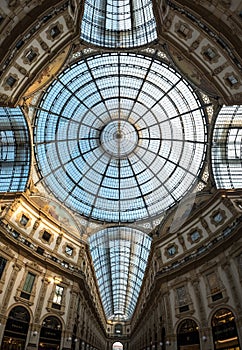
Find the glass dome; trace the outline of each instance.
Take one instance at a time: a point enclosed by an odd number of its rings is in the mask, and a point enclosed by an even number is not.
[[[207,135],[205,109],[205,104],[195,90],[174,68],[158,59],[156,55],[150,56],[142,54],[120,53],[107,53],[88,56],[69,67],[57,77],[45,92],[37,108],[35,123],[35,151],[41,176],[48,189],[62,202],[84,216],[106,222],[133,222],[139,220],[149,220],[156,217],[176,203],[201,180],[203,165],[207,148]]]

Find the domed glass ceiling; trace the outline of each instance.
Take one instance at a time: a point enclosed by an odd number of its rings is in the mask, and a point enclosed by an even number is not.
[[[110,222],[132,222],[138,220],[147,220],[155,217],[179,201],[188,191],[192,189],[200,178],[206,152],[207,132],[206,127],[205,106],[191,85],[173,68],[153,57],[141,54],[117,53],[105,53],[87,57],[69,67],[54,80],[42,98],[37,109],[35,124],[35,148],[39,169],[44,182],[57,198],[71,208],[89,218]]]

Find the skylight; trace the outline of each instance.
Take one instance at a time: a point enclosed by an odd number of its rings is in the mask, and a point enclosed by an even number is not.
[[[218,115],[216,121],[213,133],[213,141],[211,151],[213,172],[217,187],[229,189],[234,188],[241,188],[242,153],[242,106],[235,105],[233,106],[223,106]]]
[[[24,191],[28,180],[30,168],[30,146],[29,135],[27,126],[24,115],[19,107],[15,108],[0,107],[0,117],[1,121],[0,134],[0,192],[16,192]]]
[[[130,319],[133,313],[140,290],[148,258],[151,242],[151,237],[142,232],[132,228],[131,227],[115,227],[107,228],[90,237],[89,240],[91,253],[98,282],[99,289],[107,319],[125,321]]]
[[[153,12],[152,4],[152,0],[95,0],[97,1],[85,0],[84,13],[81,25],[81,38],[87,42],[94,45],[111,48],[129,48],[142,46],[153,42],[157,37],[156,28],[156,24]]]

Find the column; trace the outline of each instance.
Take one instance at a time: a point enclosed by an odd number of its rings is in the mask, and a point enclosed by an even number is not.
[[[195,276],[191,281],[195,294],[196,302],[195,306],[198,310],[199,312],[199,316],[202,327],[202,328],[199,333],[200,339],[203,339],[203,337],[206,337],[206,341],[200,341],[201,345],[201,350],[209,350],[210,348],[210,344],[214,343],[213,342],[212,336],[209,328],[207,322],[205,309],[199,284],[199,281]]]

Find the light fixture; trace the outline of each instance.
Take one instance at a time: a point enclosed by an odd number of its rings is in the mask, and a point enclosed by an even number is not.
[[[216,341],[219,343],[224,343],[233,341],[238,339],[238,337],[232,337],[232,338],[221,340]]]
[[[166,345],[171,345],[171,343],[168,339],[166,342]]]
[[[37,330],[33,331],[33,336],[35,336],[39,333],[36,331]]]
[[[202,339],[204,342],[207,340],[207,337],[204,335],[203,334]]]
[[[49,283],[53,284],[54,282],[54,277],[50,276],[47,278],[48,282]]]
[[[54,276],[54,283],[57,284],[61,283],[62,281],[62,279],[60,277]]]
[[[49,283],[51,283],[58,284],[62,282],[62,279],[60,277],[56,276],[49,276],[47,279]]]
[[[67,339],[67,341],[71,341],[73,339],[69,336]]]
[[[79,340],[76,338],[75,337],[74,342],[77,342]]]

